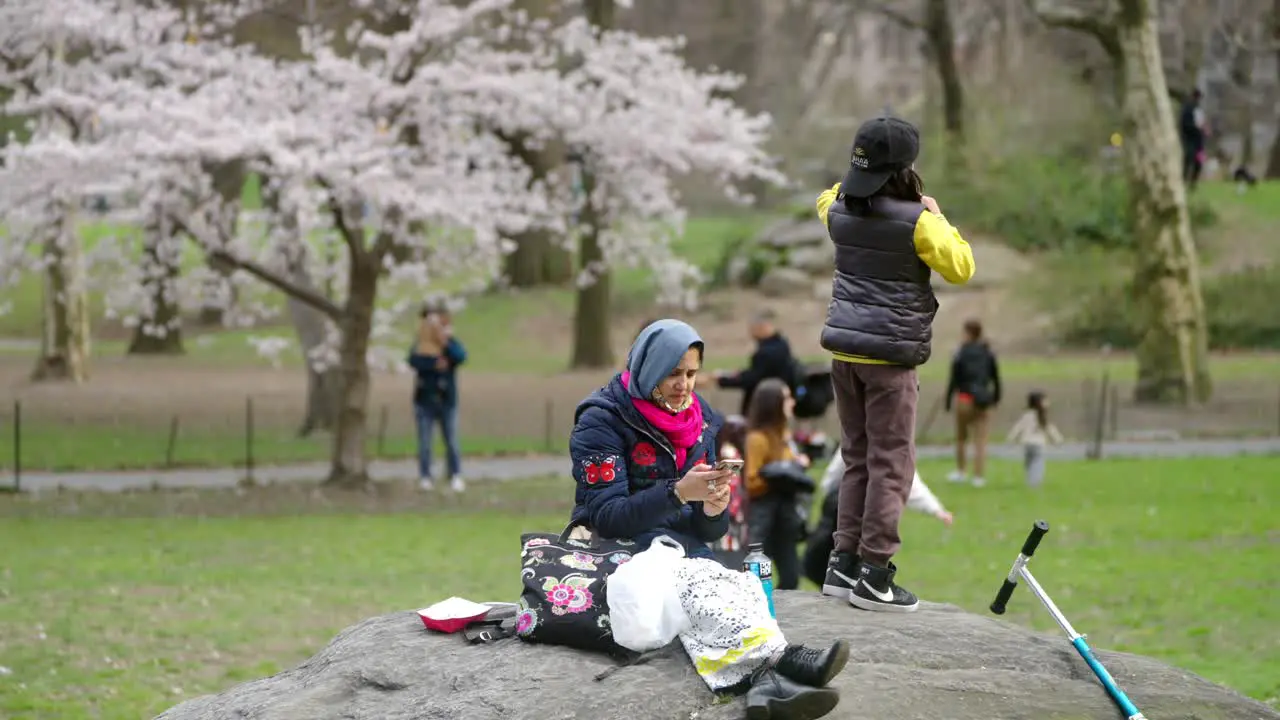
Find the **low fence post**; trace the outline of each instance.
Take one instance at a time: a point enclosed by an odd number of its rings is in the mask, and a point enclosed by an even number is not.
[[[1093,403],[1095,395],[1094,380],[1091,378],[1087,378],[1082,381],[1081,391],[1082,405],[1082,414],[1080,436],[1087,441],[1092,435],[1092,427],[1094,415]]]
[[[165,467],[170,468],[174,467],[175,461],[176,445],[179,429],[179,416],[175,414],[171,419],[166,449]]]
[[[385,439],[389,418],[389,407],[384,403],[380,409],[379,423],[377,432],[376,445],[376,457],[381,458],[385,456]]]
[[[253,482],[254,467],[254,408],[252,396],[246,396],[245,419],[245,460],[246,480],[251,483]]]
[[[1096,413],[1092,429],[1092,443],[1086,453],[1087,458],[1093,460],[1101,459],[1106,420],[1107,400],[1109,393],[1109,372],[1104,369],[1100,385],[1100,391],[1097,397]]]
[[[22,466],[21,449],[21,442],[22,438],[21,427],[22,423],[21,400],[15,400],[14,405],[13,432],[13,449],[14,453],[13,468],[14,483],[13,488],[15,492],[21,492],[21,470]]]
[[[554,452],[553,442],[554,402],[551,398],[547,398],[545,402],[544,417],[544,450],[549,454]]]
[[[1114,441],[1118,439],[1119,390],[1118,385],[1112,385],[1110,389],[1109,406],[1109,427],[1108,438]]]

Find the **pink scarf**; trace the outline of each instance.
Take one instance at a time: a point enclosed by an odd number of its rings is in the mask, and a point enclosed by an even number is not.
[[[700,402],[695,395],[689,407],[677,414],[673,414],[651,401],[631,397],[632,404],[644,417],[652,425],[666,437],[673,447],[678,470],[684,467],[689,449],[698,442],[703,429],[703,416]],[[624,387],[629,386],[630,373],[623,371],[621,381]]]

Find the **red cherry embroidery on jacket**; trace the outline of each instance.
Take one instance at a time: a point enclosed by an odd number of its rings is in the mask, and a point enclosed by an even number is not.
[[[656,450],[652,444],[645,442],[639,442],[634,446],[631,458],[636,465],[642,467],[647,467],[652,465],[657,461]]]
[[[615,461],[612,457],[601,462],[599,468],[599,476],[600,482],[606,483],[614,481],[616,476],[614,467]]]
[[[599,482],[600,478],[600,467],[595,463],[589,463],[584,466],[585,481],[589,484],[593,485]]]

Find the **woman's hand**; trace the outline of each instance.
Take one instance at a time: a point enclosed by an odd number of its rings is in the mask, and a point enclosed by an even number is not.
[[[704,464],[698,464],[689,470],[687,474],[676,483],[676,489],[679,494],[686,502],[705,501],[711,498],[722,489],[727,490],[730,477],[735,473],[731,470],[716,470],[711,466]]]
[[[953,523],[953,513],[946,511],[939,512],[934,516],[945,524],[949,528]]]
[[[710,518],[714,518],[720,515],[726,510],[731,498],[731,490],[728,484],[716,487],[718,488],[711,496],[704,500],[703,509],[704,514]]]
[[[810,468],[812,463],[811,458],[807,455],[802,453],[797,455],[797,461],[802,467],[806,469]]]
[[[942,213],[936,200],[932,196],[922,196],[921,201],[924,206],[931,212],[936,215],[941,215]]]

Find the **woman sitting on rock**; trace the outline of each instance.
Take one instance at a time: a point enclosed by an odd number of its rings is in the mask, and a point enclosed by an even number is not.
[[[703,359],[704,344],[695,330],[684,322],[668,319],[652,323],[639,334],[629,352],[625,370],[578,405],[570,446],[576,490],[572,520],[605,538],[633,539],[643,550],[657,536],[666,535],[684,545],[687,555],[677,573],[682,604],[692,626],[679,637],[700,676],[713,691],[747,688],[748,717],[777,720],[806,720],[827,715],[838,703],[838,692],[825,686],[844,667],[850,650],[843,640],[822,651],[786,643],[755,576],[726,568],[714,560],[710,544],[726,533],[731,470],[715,471],[715,441],[723,420],[694,390]]]

